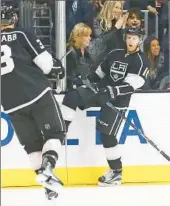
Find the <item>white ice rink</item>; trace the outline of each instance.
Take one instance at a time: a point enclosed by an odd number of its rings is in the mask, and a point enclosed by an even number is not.
[[[108,188],[87,187],[75,188],[64,188],[62,192],[54,205],[59,206],[170,206],[170,185],[166,185],[160,186],[155,185],[153,186],[123,186]],[[45,199],[43,189],[2,189],[1,194],[1,205],[4,206],[51,206],[51,204],[48,204],[47,200]]]

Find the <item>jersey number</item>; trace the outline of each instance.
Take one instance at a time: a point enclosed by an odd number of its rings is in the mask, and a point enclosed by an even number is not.
[[[11,56],[12,54],[11,52],[11,48],[7,45],[2,45],[1,48],[1,75],[4,75],[9,73],[13,71],[14,67],[14,62]]]

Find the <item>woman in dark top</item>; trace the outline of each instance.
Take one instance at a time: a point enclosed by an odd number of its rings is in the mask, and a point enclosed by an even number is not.
[[[66,58],[67,68],[67,76],[68,80],[67,83],[67,87],[69,90],[74,88],[82,84],[82,79],[86,77],[89,73],[91,69],[93,70],[95,66],[89,55],[87,51],[87,48],[89,45],[91,38],[92,31],[90,27],[83,23],[78,23],[80,24],[75,25],[71,33],[68,41],[67,46],[68,49]]]
[[[158,89],[160,84],[161,79],[164,77],[164,74],[162,70],[163,64],[163,62],[161,62],[160,53],[160,45],[159,41],[156,37],[152,36],[150,36],[146,38],[144,42],[144,54],[145,52],[147,59],[148,57],[149,65],[149,73],[147,74],[147,78],[146,83],[144,89]]]

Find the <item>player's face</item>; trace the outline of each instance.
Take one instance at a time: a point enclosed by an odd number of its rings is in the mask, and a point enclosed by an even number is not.
[[[150,49],[152,56],[158,56],[160,52],[160,45],[158,41],[159,40],[153,40],[152,42],[151,40]]]
[[[119,19],[120,15],[121,17],[122,11],[122,7],[121,2],[117,1],[115,4],[115,5],[112,12],[113,12],[113,15],[116,20]]]
[[[141,25],[141,20],[137,18],[138,17],[134,14],[132,14],[132,16],[128,18],[127,22],[127,26],[130,27],[134,28],[142,26]]]
[[[126,41],[127,51],[130,53],[132,53],[136,51],[139,47],[139,43],[140,39],[139,38],[137,35],[127,34],[126,37]]]

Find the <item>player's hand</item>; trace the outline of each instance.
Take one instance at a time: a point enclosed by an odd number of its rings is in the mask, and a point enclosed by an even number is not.
[[[83,85],[83,83],[80,77],[76,76],[78,77],[75,77],[72,81],[72,83],[73,87],[72,85],[73,89],[77,89],[75,88],[79,87]]]
[[[126,23],[127,19],[129,15],[128,11],[127,13],[120,17],[117,21],[115,25],[115,26],[118,30],[122,28],[123,28]]]
[[[59,79],[63,79],[65,76],[65,69],[61,64],[61,69],[58,75],[59,77]]]
[[[56,78],[63,79],[65,76],[65,69],[62,64],[60,60],[56,59],[53,59],[53,67],[51,71],[48,76],[51,78],[53,78],[58,79]]]
[[[59,79],[63,79],[65,76],[65,69],[62,64],[62,62],[58,59],[54,59],[54,69],[55,67],[58,68],[58,72],[59,70],[58,75]]]
[[[106,101],[113,99],[117,98],[116,97],[116,89],[114,87],[109,86],[99,89],[98,93],[100,94],[98,95],[105,97]]]

